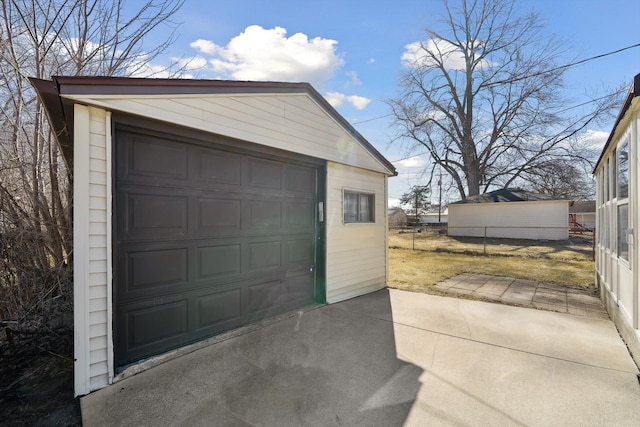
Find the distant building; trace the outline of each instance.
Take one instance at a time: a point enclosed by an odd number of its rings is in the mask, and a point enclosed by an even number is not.
[[[556,198],[552,196],[528,192],[520,189],[502,189],[491,192],[470,197],[454,203],[450,203],[448,207],[448,233],[452,236],[460,236],[531,239],[538,240],[561,240],[568,239],[568,209],[570,201]]]
[[[448,209],[446,208],[440,212],[434,211],[436,212],[430,211],[424,214],[420,215],[420,222],[429,224],[446,223],[448,222]]]
[[[569,207],[569,223],[570,227],[583,228],[594,230],[596,226],[596,204],[595,199],[591,201],[573,201]]]
[[[408,218],[406,212],[401,208],[388,208],[388,222],[389,226],[402,226],[407,224]]]

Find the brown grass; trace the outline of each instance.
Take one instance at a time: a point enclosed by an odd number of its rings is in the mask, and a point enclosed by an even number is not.
[[[498,239],[488,238],[485,243],[483,238],[465,237],[452,237],[444,235],[425,233],[399,233],[389,232],[389,244],[390,248],[423,250],[421,251],[454,253],[474,255],[491,255],[497,255],[506,257],[529,258],[542,258],[563,261],[592,261],[591,241],[584,238],[574,237],[568,241],[540,241],[517,239]]]
[[[591,258],[590,243],[573,240],[566,242],[540,242],[491,239],[491,244],[487,246],[488,256],[483,256],[484,248],[482,239],[466,238],[455,238],[439,235],[417,234],[415,242],[417,250],[411,250],[414,235],[406,234],[390,234],[390,272],[388,285],[393,288],[415,291],[429,292],[436,283],[462,273],[476,273],[564,284],[568,286],[591,287],[594,282],[594,264]]]

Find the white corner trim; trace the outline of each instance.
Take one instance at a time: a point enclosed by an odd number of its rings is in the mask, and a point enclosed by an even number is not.
[[[89,254],[89,200],[89,163],[90,149],[88,144],[90,132],[89,126],[90,120],[89,108],[75,103],[74,108],[74,119],[75,123],[73,136],[76,143],[74,148],[73,185],[73,243],[74,247],[73,256],[74,282],[73,286],[74,302],[74,396],[89,394],[90,388],[89,319],[88,289],[87,284],[89,280],[88,258]]]
[[[113,200],[112,177],[112,149],[113,145],[112,130],[112,114],[107,110],[105,120],[105,131],[106,187],[106,260],[107,264],[106,268],[107,274],[107,354],[108,376],[108,383],[112,385],[115,373],[114,368],[113,318],[113,303],[112,299],[113,293],[113,265],[112,258],[113,254],[112,241],[112,204]]]

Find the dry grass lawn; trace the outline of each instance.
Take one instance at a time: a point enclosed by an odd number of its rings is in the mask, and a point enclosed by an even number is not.
[[[544,242],[503,239],[489,239],[486,251],[488,255],[484,256],[483,238],[456,238],[440,235],[421,233],[415,235],[415,244],[416,250],[412,250],[414,243],[412,234],[399,234],[391,232],[389,236],[390,240],[390,272],[388,285],[393,288],[413,291],[438,293],[432,288],[438,282],[462,273],[475,273],[558,283],[569,286],[592,287],[594,282],[594,265],[591,255],[591,243],[583,239],[572,239],[568,242]]]

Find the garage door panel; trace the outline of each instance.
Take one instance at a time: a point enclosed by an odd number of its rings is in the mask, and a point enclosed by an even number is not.
[[[282,187],[283,164],[278,162],[258,159],[248,159],[248,186],[255,188],[262,189],[281,190],[283,186]]]
[[[315,204],[311,201],[294,200],[292,201],[287,201],[285,205],[286,213],[286,227],[291,228],[299,228],[303,227],[309,229],[313,228],[314,224],[314,212]]]
[[[234,244],[222,244],[211,246],[197,247],[198,273],[197,280],[217,278],[237,274],[242,272],[242,266],[241,262],[242,258],[242,245],[238,243]]]
[[[299,307],[313,303],[314,282],[312,276],[308,274],[308,269],[301,269],[301,270],[289,272],[284,284],[283,291],[284,299],[283,303],[286,308],[294,308]]]
[[[242,157],[229,153],[222,153],[218,151],[194,148],[192,153],[198,160],[194,163],[199,166],[195,171],[197,174],[196,179],[202,182],[206,185],[213,184],[235,188],[242,184]]]
[[[128,310],[127,314],[128,322],[128,351],[135,351],[143,347],[155,346],[162,342],[170,340],[174,340],[188,333],[188,300],[185,298],[177,300],[164,302],[158,302],[151,306],[142,308]]]
[[[120,180],[134,179],[138,182],[150,182],[157,181],[158,177],[181,181],[188,180],[188,147],[184,145],[166,139],[149,137],[138,134],[128,134],[123,138],[124,148],[119,151],[118,162],[126,167],[118,169],[118,176]]]
[[[315,169],[311,168],[288,165],[286,169],[285,177],[286,187],[288,191],[300,193],[307,195],[315,193],[315,186],[316,182]]]
[[[205,231],[216,233],[224,232],[229,233],[237,233],[241,228],[241,201],[228,198],[208,198],[200,197],[198,200],[198,217],[199,231]]]
[[[246,222],[250,228],[269,229],[272,231],[275,229],[279,230],[282,226],[282,202],[278,200],[273,201],[261,200],[249,200],[247,203],[248,207],[247,211],[248,217]]]
[[[248,316],[255,316],[259,314],[263,314],[269,310],[278,311],[282,304],[283,287],[281,279],[267,282],[255,284],[248,287],[248,303],[247,307],[248,311]]]
[[[178,248],[178,249],[132,252],[127,253],[126,265],[129,291],[134,291],[138,289],[145,289],[156,286],[179,285],[185,285],[188,281],[188,252],[187,248]]]
[[[282,243],[279,239],[275,241],[265,242],[253,242],[247,244],[247,257],[248,261],[247,266],[247,273],[258,273],[266,270],[270,270],[282,267]]]
[[[310,239],[306,236],[302,237],[304,238],[287,240],[286,243],[286,249],[285,256],[287,266],[292,267],[298,265],[302,265],[308,268],[314,264],[314,259],[315,255],[314,248],[314,239]]]
[[[188,230],[188,197],[162,194],[148,194],[124,189],[117,197],[117,201],[120,208],[117,220],[118,224],[119,237],[123,240],[151,237],[156,238],[161,237],[184,236]]]
[[[224,329],[231,324],[238,324],[242,323],[242,300],[241,296],[242,290],[239,288],[222,292],[212,293],[197,297],[197,323],[196,327],[198,330],[209,329],[214,329],[219,330]]]

